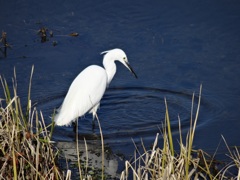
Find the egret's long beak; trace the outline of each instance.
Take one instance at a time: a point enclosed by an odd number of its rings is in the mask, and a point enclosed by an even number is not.
[[[127,67],[135,77],[136,78],[138,78],[136,74],[128,62],[125,62]]]

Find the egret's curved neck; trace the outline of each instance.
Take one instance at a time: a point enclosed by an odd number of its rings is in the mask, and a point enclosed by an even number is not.
[[[112,57],[111,59],[111,56],[105,55],[103,59],[103,65],[106,71],[108,78],[108,83],[109,85],[114,76],[116,72],[116,66],[115,61]]]

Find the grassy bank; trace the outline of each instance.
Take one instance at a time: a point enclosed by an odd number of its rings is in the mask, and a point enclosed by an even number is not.
[[[0,179],[71,179],[71,171],[68,169],[61,169],[58,165],[60,152],[51,141],[53,132],[54,124],[46,125],[42,113],[38,111],[36,107],[32,107],[31,102],[31,82],[33,71],[32,71],[29,82],[28,100],[26,105],[21,104],[21,100],[17,93],[17,83],[16,78],[13,78],[13,88],[10,89],[5,79],[1,77],[1,85],[3,89],[4,97],[0,97]],[[211,158],[202,149],[194,150],[193,148],[195,132],[197,124],[200,106],[201,94],[201,89],[197,100],[194,94],[191,102],[198,101],[198,107],[196,107],[196,111],[192,108],[189,130],[186,139],[183,139],[181,131],[181,121],[179,116],[179,143],[178,147],[174,147],[171,126],[171,122],[169,118],[167,102],[165,99],[166,110],[165,121],[161,129],[160,133],[156,135],[156,138],[151,149],[147,149],[142,142],[142,150],[137,148],[133,156],[133,160],[125,161],[125,169],[122,171],[117,179],[177,179],[233,179],[240,179],[240,155],[236,146],[233,151],[228,147],[226,141],[224,141],[229,150],[228,158],[230,163],[224,165],[220,168],[215,168],[219,166],[214,159],[214,154]],[[109,179],[110,177],[106,176],[104,172],[104,146],[102,133],[101,133],[102,155],[102,166],[98,174],[89,174],[87,165],[80,162],[80,157],[78,157],[79,179]],[[162,146],[158,145],[159,135],[163,140]],[[237,173],[233,174],[229,173],[229,170],[234,168]],[[87,150],[87,143],[85,147]]]

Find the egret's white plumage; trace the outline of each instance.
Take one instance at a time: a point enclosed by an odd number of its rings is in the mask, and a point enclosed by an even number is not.
[[[104,68],[96,65],[89,66],[82,71],[74,80],[71,85],[65,98],[54,119],[56,124],[60,126],[66,125],[70,125],[71,122],[77,118],[83,116],[86,112],[92,113],[94,117],[100,104],[100,101],[103,96],[106,89],[116,72],[116,66],[115,61],[119,61],[133,73],[135,77],[137,77],[130,65],[129,65],[127,57],[123,50],[119,49],[114,49],[107,51],[100,53],[105,54],[103,60],[103,64]]]

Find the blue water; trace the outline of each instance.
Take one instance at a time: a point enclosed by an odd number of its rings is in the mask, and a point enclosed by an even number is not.
[[[132,66],[139,78],[137,80],[118,62],[118,70],[110,86],[102,100],[101,107],[98,112],[106,144],[112,148],[114,152],[119,152],[127,156],[132,156],[134,149],[131,137],[138,143],[142,137],[146,144],[151,144],[163,122],[165,114],[165,108],[164,97],[168,103],[170,116],[175,134],[175,139],[178,139],[178,114],[182,122],[183,133],[187,133],[191,109],[192,93],[196,92],[196,101],[200,85],[203,84],[203,89],[199,119],[194,144],[196,148],[201,148],[207,151],[216,149],[222,134],[230,145],[239,145],[240,108],[240,69],[240,0],[223,0],[203,1],[189,0],[182,1],[172,0],[146,1],[142,0],[134,1],[80,1],[15,1],[0,1],[0,29],[7,32],[7,39],[12,48],[8,49],[6,59],[0,52],[0,74],[7,78],[10,84],[14,66],[17,70],[18,93],[23,102],[26,102],[27,92],[31,68],[34,64],[34,72],[32,84],[32,100],[43,113],[45,120],[50,123],[49,117],[55,108],[59,107],[72,81],[80,71],[90,64],[96,64],[101,65],[102,59],[100,52],[118,47],[125,51]],[[57,141],[74,141],[74,134],[71,127],[56,127],[53,138]],[[93,134],[99,134],[98,127],[92,132],[90,114],[79,120],[79,134],[89,136]],[[53,37],[48,37],[48,42],[42,43],[38,31],[42,26],[53,32]],[[76,31],[80,36],[74,37],[67,35]],[[57,42],[57,46],[53,46],[53,42]],[[197,100],[193,105],[196,109]]]

